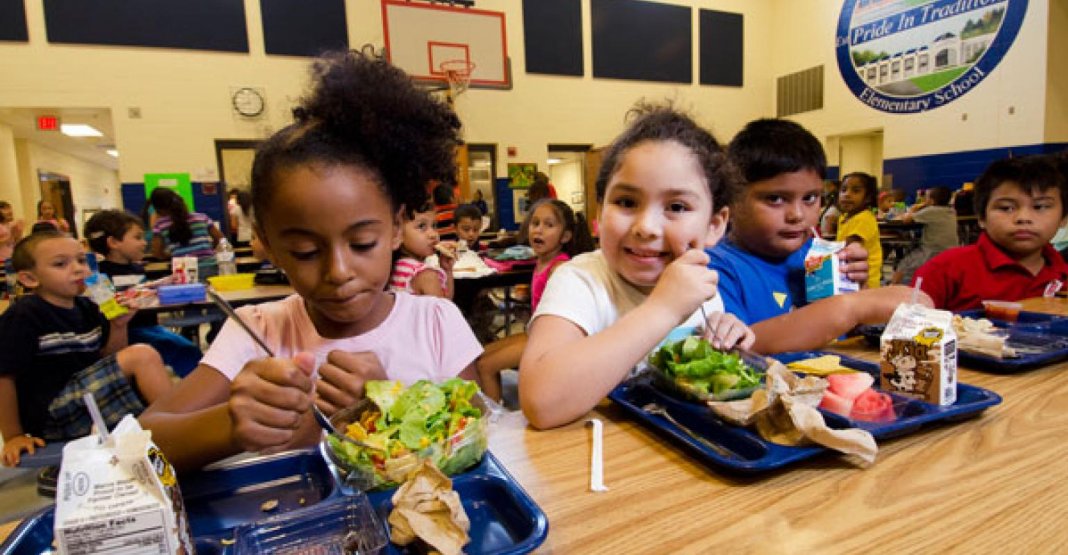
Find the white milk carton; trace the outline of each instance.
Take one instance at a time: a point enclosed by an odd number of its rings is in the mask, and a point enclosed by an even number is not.
[[[198,271],[198,261],[197,257],[172,257],[172,274],[174,278],[173,284],[184,284],[197,283],[199,278]]]
[[[64,447],[62,464],[57,487],[54,532],[59,552],[72,554],[115,553],[191,554],[195,552],[186,513],[173,468],[151,440],[151,432],[141,429],[136,419],[128,415],[116,427],[108,441],[102,444],[99,436],[93,435],[70,442]]]
[[[840,251],[845,248],[846,243],[825,240],[816,236],[804,260],[805,274],[806,298],[807,302],[811,302],[846,292],[857,292],[861,285],[849,279],[840,269],[841,260],[839,256]]]
[[[956,401],[957,385],[957,338],[952,323],[952,313],[914,304],[902,304],[896,310],[881,337],[880,384],[883,390],[941,405],[951,405]]]

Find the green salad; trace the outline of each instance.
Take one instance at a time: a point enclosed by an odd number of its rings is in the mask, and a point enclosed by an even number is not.
[[[692,335],[681,340],[665,343],[650,355],[648,363],[656,369],[659,378],[688,396],[703,400],[725,400],[744,396],[760,385],[763,374],[747,364],[736,354],[722,352],[713,348],[707,340]]]
[[[481,410],[471,403],[479,387],[473,382],[454,377],[439,384],[421,380],[407,387],[398,381],[370,381],[365,384],[366,398],[372,402],[342,430],[348,436],[367,444],[370,448],[361,447],[332,435],[326,438],[333,453],[349,473],[355,473],[366,489],[390,487],[403,481],[409,469],[417,465],[422,458],[430,458],[447,476],[462,471],[480,460],[486,448],[485,424]]]

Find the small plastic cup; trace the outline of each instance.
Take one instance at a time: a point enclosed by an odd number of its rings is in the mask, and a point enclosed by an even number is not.
[[[986,300],[981,302],[983,303],[985,314],[987,318],[1011,322],[1016,322],[1022,309],[1022,304],[1018,302],[1014,302],[993,300]]]

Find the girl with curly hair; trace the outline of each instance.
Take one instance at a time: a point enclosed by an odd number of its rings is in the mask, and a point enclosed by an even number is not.
[[[313,402],[328,415],[361,399],[366,379],[441,380],[456,376],[475,379],[474,361],[483,350],[455,305],[444,299],[387,291],[393,252],[400,244],[405,207],[425,205],[428,181],[450,179],[455,171],[453,152],[459,141],[459,120],[449,108],[414,86],[406,74],[385,62],[348,51],[322,57],[313,64],[313,90],[295,111],[295,122],[274,135],[257,150],[251,173],[256,232],[276,265],[285,271],[296,294],[283,300],[237,309],[240,315],[274,352],[269,356],[234,321],[228,321],[198,367],[171,394],[152,406],[141,420],[177,467],[194,468],[240,451],[278,450],[315,444],[321,432],[311,412]]]

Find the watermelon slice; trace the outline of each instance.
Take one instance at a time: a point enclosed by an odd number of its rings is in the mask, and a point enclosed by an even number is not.
[[[868,389],[854,400],[851,412],[849,414],[850,419],[872,422],[888,422],[893,421],[897,418],[893,404],[893,400],[889,394],[880,392],[873,389]]]
[[[829,383],[829,390],[841,397],[851,401],[857,398],[872,386],[874,382],[874,378],[869,374],[865,372],[855,372],[846,374],[833,374],[826,377]]]
[[[847,417],[850,415],[854,403],[853,399],[847,399],[835,393],[828,388],[824,393],[820,403],[819,408]]]

